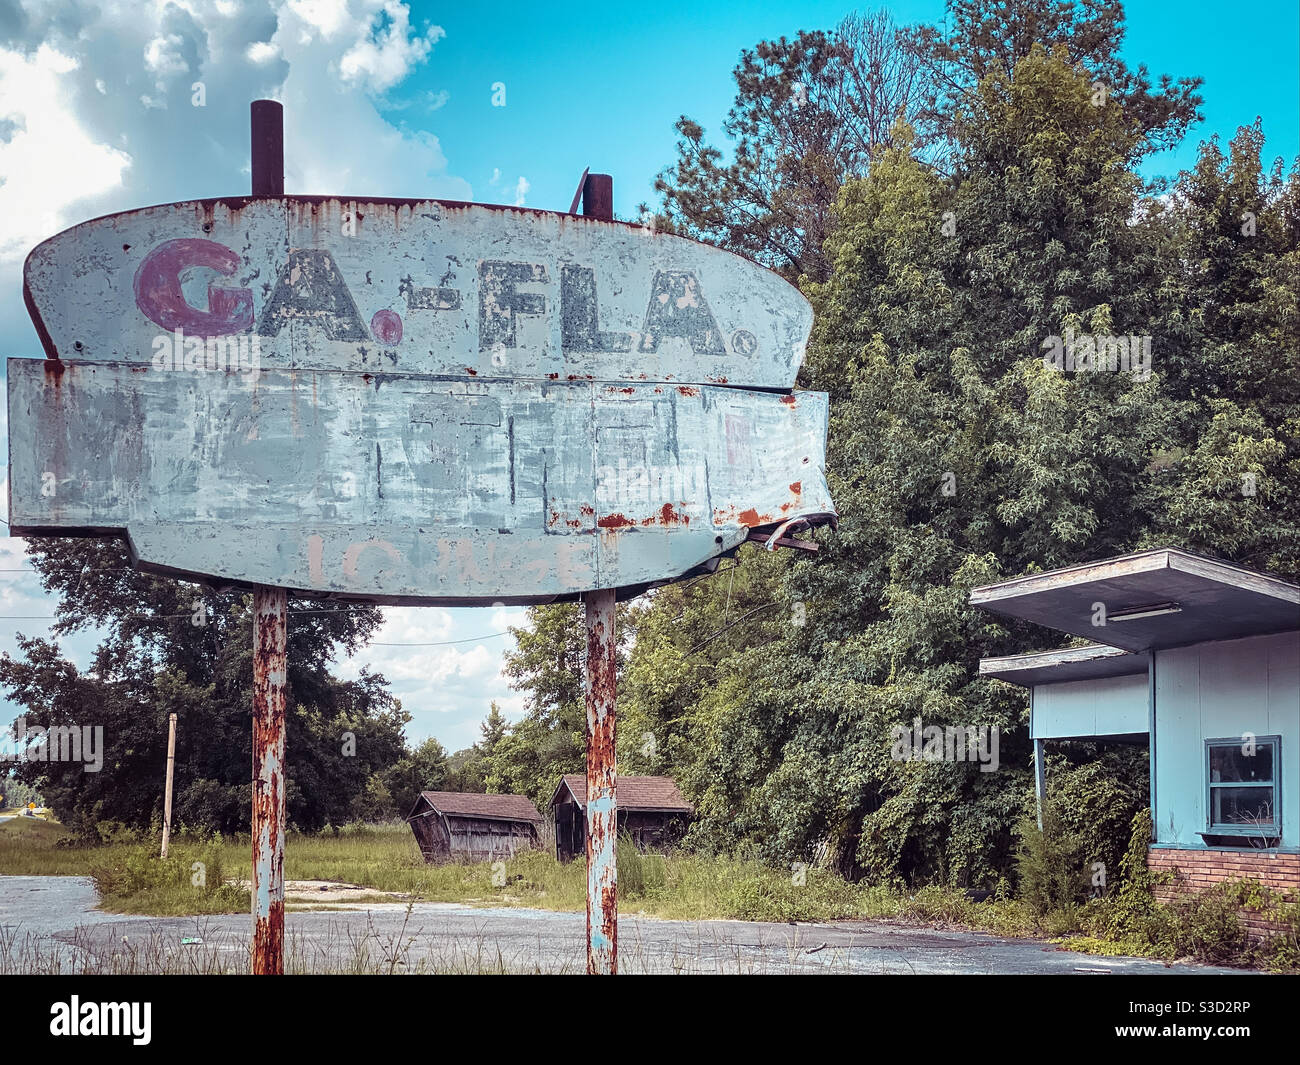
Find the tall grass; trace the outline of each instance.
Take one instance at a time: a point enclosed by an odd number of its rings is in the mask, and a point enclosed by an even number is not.
[[[582,911],[587,899],[584,861],[560,863],[551,851],[525,851],[498,865],[485,862],[426,865],[406,824],[351,827],[334,834],[286,837],[286,879],[338,882],[396,894],[406,899],[490,906],[525,906],[560,911]],[[878,919],[906,916],[906,900],[882,889],[850,884],[829,871],[809,868],[801,879],[751,860],[677,852],[671,855],[640,852],[623,836],[617,845],[619,910],[672,919],[825,920],[840,918]],[[101,908],[113,912],[167,915],[240,912],[249,908],[245,887],[251,876],[251,847],[248,835],[215,840],[174,839],[169,860],[158,859],[154,843],[75,844],[63,838],[59,826],[25,827],[15,834],[12,821],[0,825],[0,872],[15,874],[73,874],[93,876],[101,894]],[[194,862],[202,863],[205,879],[196,887]]]
[[[250,893],[244,885],[227,881],[221,847],[217,842],[206,845],[179,845],[171,847],[165,860],[152,849],[139,845],[111,851],[91,868],[91,874],[105,908],[124,913],[144,913],[162,916],[247,912],[251,906]]]
[[[0,875],[87,875],[89,860],[94,848],[59,845],[61,840],[67,840],[67,830],[59,824],[36,818],[17,817],[0,823]]]

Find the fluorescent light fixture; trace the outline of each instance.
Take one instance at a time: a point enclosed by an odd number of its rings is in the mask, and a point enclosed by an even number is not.
[[[1181,612],[1181,605],[1171,602],[1149,606],[1134,608],[1118,612],[1107,614],[1107,622],[1116,622],[1133,620],[1150,617]]]

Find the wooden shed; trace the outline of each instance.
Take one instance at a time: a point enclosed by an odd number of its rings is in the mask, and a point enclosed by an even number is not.
[[[539,829],[544,819],[528,797],[518,795],[425,791],[419,797],[407,818],[426,862],[443,862],[455,860],[482,861],[512,857],[517,851],[536,848],[539,843]]]
[[[628,832],[639,847],[651,849],[668,847],[680,841],[693,815],[693,808],[683,797],[672,779],[665,776],[619,776],[616,783],[617,825],[619,833]],[[580,774],[564,774],[549,804],[555,819],[557,859],[567,861],[585,854],[586,802],[586,777]]]

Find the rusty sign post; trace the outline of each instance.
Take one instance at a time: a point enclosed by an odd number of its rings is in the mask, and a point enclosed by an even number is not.
[[[616,668],[615,593],[612,589],[585,593],[583,597],[586,632],[586,752],[587,970],[589,974],[614,975],[617,971],[617,875],[616,736]]]
[[[583,601],[586,627],[587,813],[589,972],[617,971],[615,603],[670,581],[713,572],[747,542],[809,548],[788,533],[836,520],[824,473],[828,396],[793,388],[812,325],[812,308],[794,286],[756,263],[698,242],[613,219],[611,178],[587,173],[582,183],[583,214],[431,200],[283,195],[282,108],[263,100],[252,104],[252,195],[157,205],[86,221],[41,243],[24,263],[24,295],[46,358],[8,360],[10,525],[13,535],[123,536],[133,567],[252,591],[254,602],[253,811],[253,972],[282,972],[287,595],[387,604],[460,606]]]
[[[281,589],[261,587],[254,590],[254,677],[252,742],[253,758],[253,786],[251,823],[253,856],[252,875],[253,935],[251,949],[251,968],[254,975],[281,975],[283,971],[284,905],[284,874],[287,630],[287,593]]]
[[[254,975],[282,975],[284,926],[284,842],[286,819],[285,763],[286,749],[287,593],[282,589],[260,585],[254,589],[254,682],[252,720],[252,919],[251,970]],[[250,106],[252,194],[256,197],[281,197],[284,189],[283,110],[279,102],[259,99]]]
[[[610,976],[617,973],[617,896],[616,699],[616,590],[603,589],[583,594],[586,634],[586,751],[587,973]],[[583,216],[607,222],[613,221],[612,178],[608,175],[586,173],[582,185]]]

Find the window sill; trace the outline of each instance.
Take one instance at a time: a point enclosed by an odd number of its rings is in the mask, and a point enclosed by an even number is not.
[[[1229,847],[1245,849],[1276,849],[1280,844],[1281,832],[1280,828],[1269,828],[1255,829],[1216,829],[1197,832],[1208,847]]]

